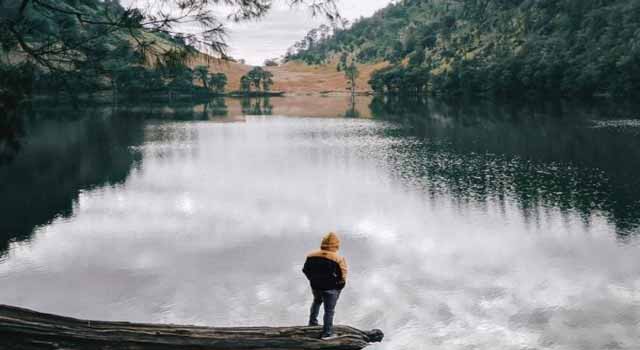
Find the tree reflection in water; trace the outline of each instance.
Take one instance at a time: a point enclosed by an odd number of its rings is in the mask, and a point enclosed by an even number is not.
[[[23,136],[24,132],[22,119],[17,117],[15,112],[2,110],[0,114],[0,166],[11,162],[15,157],[21,148],[21,137]]]
[[[273,111],[273,106],[269,97],[268,96],[262,97],[248,97],[249,96],[241,98],[241,109],[243,115],[272,115]]]
[[[434,195],[446,193],[463,202],[475,201],[482,203],[495,202],[503,204],[507,200],[515,199],[527,217],[535,221],[542,208],[553,207],[580,213],[587,225],[594,214],[603,214],[615,224],[621,237],[637,231],[640,220],[640,144],[636,128],[608,128],[596,127],[603,118],[625,119],[636,116],[637,106],[613,103],[587,104],[580,102],[547,101],[531,103],[519,101],[506,102],[461,100],[447,102],[428,99],[412,99],[400,97],[375,98],[370,105],[374,117],[393,121],[404,127],[389,130],[390,135],[401,137],[412,136],[422,140],[411,145],[413,154],[405,159],[393,159],[396,175],[423,186]]]

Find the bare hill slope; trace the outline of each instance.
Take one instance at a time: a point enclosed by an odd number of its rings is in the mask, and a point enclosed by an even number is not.
[[[321,65],[308,65],[298,61],[294,61],[278,66],[265,68],[273,73],[274,86],[271,88],[275,91],[283,91],[288,94],[309,94],[320,93],[347,92],[347,80],[342,72],[336,70],[337,62]],[[189,65],[193,67],[200,65],[208,65],[210,72],[221,72],[226,74],[228,79],[227,91],[239,90],[240,77],[251,70],[252,66],[230,61],[226,61],[214,58],[201,54],[191,59]],[[384,67],[387,63],[378,63],[374,64],[358,64],[360,75],[357,81],[357,92],[371,92],[368,82],[373,71],[380,68]]]

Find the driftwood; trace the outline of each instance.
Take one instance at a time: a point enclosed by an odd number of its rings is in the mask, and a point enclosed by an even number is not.
[[[89,321],[36,312],[31,310],[4,305],[0,305],[0,349],[15,350],[78,350],[82,349],[101,350],[163,350],[168,349],[229,350],[262,349],[266,350],[285,349],[297,350],[314,349],[354,350],[363,348],[371,342],[380,342],[384,334],[379,330],[363,331],[347,326],[339,326],[333,327],[337,337],[327,340],[320,340],[321,327],[239,327],[217,328],[194,326],[132,323],[124,322]]]

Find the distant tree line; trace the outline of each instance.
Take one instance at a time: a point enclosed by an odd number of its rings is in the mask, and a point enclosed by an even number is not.
[[[391,65],[373,74],[370,84],[377,92],[415,94],[430,93],[455,95],[467,93],[493,95],[549,94],[567,96],[592,96],[596,95],[629,96],[640,93],[640,2],[636,0],[545,0],[535,1],[513,0],[405,0],[394,3],[375,13],[372,17],[358,20],[349,29],[334,29],[329,36],[319,34],[319,29],[311,32],[291,49],[287,57],[315,64],[324,63],[346,49],[354,52],[356,59],[361,62],[387,61]]]
[[[312,29],[306,34],[304,38],[296,42],[293,46],[288,49],[284,59],[286,61],[297,60],[301,60],[309,64],[320,64],[325,63],[330,58],[328,54],[329,53],[328,44],[332,42],[332,35],[338,30],[338,27],[331,27],[325,24],[323,24],[318,27]],[[338,47],[337,46],[333,48],[337,51]]]

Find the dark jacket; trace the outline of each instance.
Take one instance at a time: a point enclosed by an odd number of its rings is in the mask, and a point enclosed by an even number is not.
[[[321,249],[313,252],[308,255],[302,270],[310,282],[312,288],[320,290],[330,290],[335,289],[339,290],[343,289],[346,283],[347,273],[347,269],[346,260],[334,251],[325,249]]]

